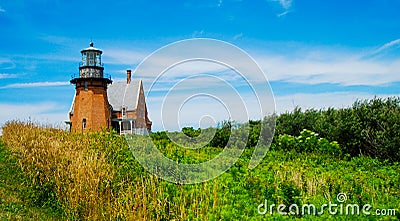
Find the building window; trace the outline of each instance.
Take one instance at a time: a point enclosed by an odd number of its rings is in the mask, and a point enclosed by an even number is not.
[[[85,117],[82,121],[82,127],[84,131],[86,128],[86,120]]]
[[[87,91],[88,89],[88,82],[86,80],[84,83],[84,90]]]

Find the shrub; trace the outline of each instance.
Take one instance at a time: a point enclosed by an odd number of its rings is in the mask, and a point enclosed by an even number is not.
[[[340,155],[341,151],[339,145],[336,141],[330,142],[324,138],[319,138],[319,135],[316,133],[306,129],[303,129],[299,136],[294,136],[285,134],[283,135],[279,135],[278,141],[273,145],[272,149],[288,151],[293,150],[297,152],[311,152],[328,153],[334,155]]]
[[[327,139],[337,141],[341,146],[342,154],[347,154],[353,157],[360,155],[364,155],[392,161],[400,161],[400,122],[400,97],[391,97],[386,99],[376,98],[369,100],[359,100],[354,103],[352,107],[341,109],[328,108],[327,110],[309,110],[303,111],[299,108],[295,108],[294,112],[281,114],[277,119],[276,130],[274,139],[279,141],[279,136],[285,134],[297,137],[303,128],[316,132]]]

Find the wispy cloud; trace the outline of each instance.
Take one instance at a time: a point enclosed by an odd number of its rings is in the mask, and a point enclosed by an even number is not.
[[[68,119],[67,111],[68,105],[51,102],[44,102],[42,103],[29,103],[25,104],[5,103],[0,103],[0,128],[5,121],[14,120],[26,120],[30,119],[34,122],[39,122],[45,124],[50,124],[54,126],[62,126],[64,120]]]
[[[0,73],[0,79],[17,78],[16,77],[18,76],[15,74],[10,74]]]
[[[239,39],[243,37],[243,33],[238,33],[240,34],[237,34],[233,36],[233,40],[235,40]]]
[[[277,15],[277,17],[282,17],[289,13],[291,11],[285,11]]]
[[[3,9],[0,5],[0,13],[5,13],[6,11],[7,10]]]
[[[184,7],[189,8],[203,9],[204,8],[215,8],[220,7],[224,4],[223,1],[224,0],[214,0],[210,1],[185,1],[184,6]]]
[[[289,43],[266,43],[267,47],[248,49],[244,48],[260,66],[270,81],[285,81],[295,83],[309,84],[330,83],[338,84],[346,86],[353,85],[368,85],[372,86],[381,85],[394,82],[400,82],[400,59],[393,58],[389,59],[364,59],[363,55],[370,49],[366,48],[354,48],[320,45],[308,45]],[[228,63],[236,67],[250,65],[236,58],[231,54],[225,54],[220,57],[229,57],[233,59]],[[249,70],[245,75],[252,81],[263,81],[263,78],[259,78]],[[248,71],[251,67],[243,67]],[[192,50],[199,50],[195,48]]]
[[[25,88],[40,87],[44,87],[59,86],[63,86],[71,84],[68,82],[33,82],[31,83],[18,83],[10,84],[0,87],[0,89],[13,88]]]
[[[4,57],[0,57],[0,69],[12,69],[16,67],[16,66],[15,62],[10,59],[11,58]]]
[[[291,8],[292,6],[292,0],[279,0],[280,5],[285,9],[287,10]]]
[[[322,46],[297,45],[289,44],[271,44],[266,48],[248,49],[244,48],[254,59],[260,66],[270,81],[283,81],[295,83],[309,84],[332,83],[346,86],[353,85],[368,85],[373,86],[385,84],[393,82],[400,82],[400,59],[364,59],[363,54],[359,51],[366,51],[367,49],[357,48],[357,49]],[[263,81],[266,79],[251,71],[253,63],[245,62],[233,53],[222,50],[216,50],[215,46],[202,46],[192,45],[189,51],[183,48],[179,50],[172,50],[167,53],[160,54],[152,58],[140,67],[140,70],[135,70],[135,75],[143,77],[154,77],[159,75],[162,71],[166,71],[164,79],[170,81],[175,81],[187,76],[205,73],[220,75],[227,67],[220,64],[205,61],[193,61],[181,63],[176,63],[185,60],[193,56],[193,52],[200,53],[195,57],[205,57],[211,53],[213,58],[218,57],[227,62],[234,67],[241,67],[245,72],[243,73],[250,81],[255,82]],[[128,51],[112,50],[108,50],[107,57],[107,63],[125,64],[136,65],[149,54],[138,54]],[[399,44],[395,42],[386,44],[384,48],[393,47]],[[168,70],[164,70],[166,64],[175,66]],[[274,48],[279,48],[279,51],[274,51]],[[198,56],[201,54],[205,56]]]
[[[400,61],[366,61],[360,58],[352,58],[351,55],[344,53],[339,53],[327,61],[322,61],[310,59],[306,57],[297,59],[293,59],[289,57],[279,56],[264,56],[255,58],[267,75],[269,80],[280,81],[286,81],[296,83],[312,84],[325,83],[337,83],[343,85],[378,85],[400,81]]]
[[[400,47],[400,39],[396,39],[396,40],[391,41],[387,43],[386,43],[382,46],[368,54],[367,57],[369,57],[377,55],[391,48],[396,48]]]
[[[282,17],[293,11],[292,9],[293,5],[293,0],[267,0],[273,2],[277,2],[284,11],[281,13],[277,14],[278,17]]]
[[[66,37],[62,36],[48,35],[40,35],[38,38],[38,39],[51,43],[63,45],[68,46],[66,45],[71,44],[71,42],[75,41],[75,39],[73,39]]]
[[[399,96],[395,94],[389,95],[371,94],[367,93],[343,92],[334,92],[330,93],[322,93],[318,94],[312,93],[298,93],[290,95],[280,96],[275,97],[277,113],[283,113],[287,111],[292,111],[295,107],[299,107],[303,109],[308,109],[312,108],[317,109],[325,109],[330,107],[339,108],[344,108],[349,107],[358,99],[371,99],[375,97],[383,98],[397,96]]]
[[[383,60],[373,59],[366,60],[360,52],[364,49],[354,49],[323,46],[308,46],[302,45],[296,46],[290,45],[272,45],[267,49],[259,49],[247,50],[248,52],[260,66],[270,81],[283,81],[306,84],[333,83],[343,85],[380,85],[400,81],[400,59]],[[139,75],[146,76],[158,75],[165,64],[174,64],[178,61],[182,61],[193,55],[192,51],[208,53],[212,53],[214,59],[218,57],[227,62],[234,67],[239,67],[246,72],[242,73],[251,81],[264,81],[265,79],[256,73],[251,71],[253,63],[246,62],[239,56],[232,52],[222,50],[216,50],[215,45],[210,47],[193,45],[188,52],[182,49],[166,54],[153,58],[140,68]],[[187,63],[182,63],[168,71],[168,76],[173,78],[204,73],[218,73],[227,68],[216,63],[191,61]],[[280,52],[272,51],[274,48],[279,48]]]
[[[194,38],[203,37],[205,33],[204,30],[197,31],[197,30],[192,33],[192,38]]]

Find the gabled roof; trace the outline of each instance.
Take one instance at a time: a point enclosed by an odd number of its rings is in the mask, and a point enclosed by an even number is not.
[[[138,97],[140,89],[141,81],[142,80],[135,80],[137,81],[132,80],[128,85],[125,81],[117,82],[113,82],[112,84],[108,86],[107,94],[109,103],[112,107],[114,111],[118,111],[121,110],[122,105],[123,106],[127,107],[127,110],[135,110],[137,106]]]
[[[74,95],[73,100],[71,105],[70,110],[68,113],[68,115],[73,115],[74,111],[74,106],[76,94],[75,92]]]
[[[109,103],[112,107],[114,111],[120,111],[122,106],[123,106],[127,107],[127,111],[135,110],[137,107],[138,96],[140,92],[139,93],[140,90],[141,80],[135,80],[137,81],[132,80],[129,85],[125,82],[127,81],[114,82],[110,85],[108,87],[107,94]],[[73,114],[74,112],[74,105],[76,93],[74,96],[70,109],[69,114]]]

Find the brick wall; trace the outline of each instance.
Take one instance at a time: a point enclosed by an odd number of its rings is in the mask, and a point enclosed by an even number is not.
[[[72,128],[71,126],[71,131],[75,132],[90,131],[99,131],[103,128],[107,128],[111,125],[109,106],[107,98],[107,84],[100,79],[96,80],[87,81],[87,90],[85,90],[85,81],[81,81],[76,83],[76,95],[74,105],[74,112],[71,118]],[[83,119],[86,119],[86,128],[87,129],[83,130]]]

